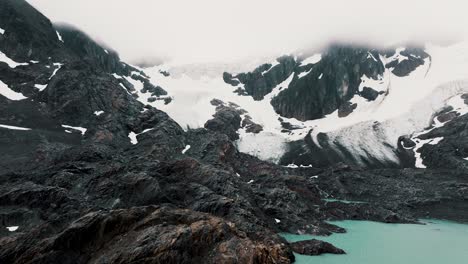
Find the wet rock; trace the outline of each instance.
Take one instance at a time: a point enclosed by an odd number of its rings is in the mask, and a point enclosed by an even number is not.
[[[330,243],[319,240],[313,239],[311,240],[307,240],[291,243],[291,246],[294,252],[304,255],[319,255],[328,253],[331,254],[346,254],[345,251],[334,246]]]

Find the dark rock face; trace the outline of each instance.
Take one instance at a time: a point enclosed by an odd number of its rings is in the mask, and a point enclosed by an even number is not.
[[[336,247],[329,243],[320,240],[312,239],[313,240],[308,240],[295,242],[291,244],[292,249],[297,253],[305,255],[319,255],[328,253],[333,254],[345,254],[345,251]]]
[[[450,106],[437,114],[433,117],[444,124],[438,128],[433,124],[427,128],[426,132],[414,138],[404,137],[400,139],[399,146],[399,150],[401,154],[401,159],[405,161],[410,167],[414,167],[415,145],[415,140],[434,140],[425,144],[420,148],[416,150],[421,156],[424,165],[428,168],[439,168],[464,170],[468,167],[468,161],[464,159],[468,157],[468,141],[465,136],[468,135],[468,129],[467,125],[468,119],[468,115],[461,115]],[[467,106],[468,105],[467,94],[461,96]]]
[[[62,44],[58,39],[55,31],[49,19],[46,18],[31,6],[25,0],[4,0],[0,2],[0,23],[5,31],[4,35],[0,34],[0,50],[14,60],[18,62],[24,62],[34,60],[43,61],[53,54],[61,52],[57,50]]]
[[[275,87],[293,74],[295,75],[290,84],[271,100],[271,103],[278,114],[288,118],[292,117],[303,121],[321,118],[341,108],[342,116],[347,116],[351,110],[349,100],[356,95],[361,96],[370,101],[374,100],[385,91],[378,92],[372,87],[366,87],[360,92],[361,77],[365,76],[377,80],[384,72],[386,68],[391,68],[394,74],[401,77],[408,75],[418,67],[425,63],[425,59],[430,56],[423,49],[416,47],[399,51],[400,56],[405,57],[402,61],[396,59],[385,65],[380,56],[389,58],[395,55],[395,50],[381,51],[364,47],[337,44],[329,46],[322,54],[321,60],[314,64],[303,65],[291,57],[286,56],[278,59],[279,65],[263,64],[251,72],[234,75],[227,73],[222,74],[224,81],[234,86],[243,85],[235,92],[241,95],[250,95],[256,100],[261,100]],[[299,78],[299,74],[306,74]]]
[[[370,101],[372,101],[376,100],[380,93],[377,91],[369,87],[364,87],[362,91],[360,93],[361,97],[362,97]]]
[[[418,67],[425,63],[424,59],[428,58],[429,56],[423,49],[416,47],[409,47],[399,53],[406,58],[400,61],[397,59],[390,62],[385,65],[386,68],[393,68],[392,73],[400,77],[408,76],[412,72]],[[395,50],[386,52],[386,56],[390,57],[395,54]]]
[[[216,112],[213,116],[213,119],[208,120],[203,127],[210,130],[220,132],[227,135],[230,140],[234,141],[239,139],[238,130],[243,127],[247,133],[258,133],[264,130],[262,126],[254,122],[250,116],[248,116],[246,111],[242,109],[237,105],[233,103],[226,104],[220,100],[214,98],[211,102],[212,105],[216,106]],[[240,116],[243,115],[243,118]]]
[[[288,88],[280,92],[271,102],[277,112],[284,117],[292,117],[302,120],[310,120],[320,118],[338,109],[354,96],[357,92],[363,75],[376,79],[378,75],[383,73],[384,67],[379,58],[377,51],[363,48],[336,45],[328,48],[326,52],[322,55],[322,59],[308,70],[311,72],[302,78],[294,78]]]
[[[246,115],[242,121],[241,127],[245,128],[246,132],[248,133],[252,133],[257,134],[263,131],[263,127],[260,125],[252,121],[252,119],[250,116]]]
[[[128,75],[132,69],[125,64],[121,62],[117,53],[110,49],[103,48],[83,32],[70,26],[57,26],[57,30],[60,34],[63,40],[63,45],[83,60],[87,61],[90,64],[107,72]]]
[[[278,64],[274,66],[270,64],[264,64],[256,68],[254,71],[246,73],[241,73],[235,76],[228,73],[223,73],[223,78],[226,83],[236,86],[240,83],[244,85],[245,93],[252,96],[256,100],[262,100],[264,96],[271,92],[273,88],[287,79],[294,71],[297,63],[293,57],[289,56],[284,56],[277,59]]]
[[[216,111],[212,119],[208,120],[205,124],[205,128],[213,131],[217,131],[226,134],[231,140],[235,140],[239,139],[239,134],[238,136],[237,131],[241,126],[241,119],[239,111],[231,107],[226,106],[223,104],[217,106]],[[216,101],[212,101],[212,104],[216,104]]]
[[[345,117],[352,113],[357,106],[357,104],[353,104],[349,102],[347,102],[343,104],[338,108],[338,115],[340,118]]]
[[[175,209],[164,207],[147,206],[128,209],[98,211],[89,213],[73,222],[60,233],[51,238],[41,240],[38,236],[31,235],[20,245],[16,238],[6,242],[2,251],[6,253],[3,259],[9,263],[87,263],[91,262],[122,263],[136,262],[143,263],[288,263],[288,259],[275,259],[274,255],[281,255],[285,248],[277,247],[253,241],[247,238],[246,234],[238,230],[234,224],[213,216],[188,210]],[[9,255],[8,253],[16,251],[13,246],[21,247],[24,251],[21,256]],[[130,243],[134,247],[127,247]]]

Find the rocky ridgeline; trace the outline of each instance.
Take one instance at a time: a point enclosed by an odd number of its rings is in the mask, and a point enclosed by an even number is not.
[[[279,236],[279,232],[327,235],[344,230],[327,222],[328,220],[361,219],[389,222],[414,222],[417,216],[442,217],[467,221],[468,216],[454,209],[465,205],[467,179],[463,175],[429,170],[388,170],[364,171],[344,165],[327,168],[288,168],[265,162],[237,150],[232,141],[239,126],[254,131],[261,129],[248,122],[243,111],[234,105],[218,101],[218,112],[205,128],[185,131],[164,112],[139,102],[124,81],[114,75],[147,79],[143,73],[120,61],[116,53],[102,47],[75,29],[58,27],[59,35],[48,20],[23,0],[0,0],[0,25],[6,32],[0,36],[0,51],[13,60],[24,64],[15,67],[0,61],[0,78],[10,89],[28,98],[15,101],[0,95],[0,124],[17,128],[0,127],[0,263],[291,263],[294,259],[293,250],[306,254],[343,253],[331,245],[318,241],[291,245]],[[363,203],[328,202],[325,198],[362,200]],[[443,193],[436,191],[437,186],[447,186]],[[14,232],[6,230],[12,226],[19,226]]]
[[[335,44],[329,46],[320,56],[320,60],[307,63],[307,60],[290,56],[284,56],[277,59],[276,65],[268,64],[263,64],[251,72],[238,74],[234,76],[229,73],[224,73],[223,78],[225,82],[234,86],[239,86],[238,94],[251,96],[256,100],[263,100],[264,96],[270,93],[274,87],[286,80],[292,73],[294,76],[289,86],[274,97],[271,102],[276,112],[287,119],[292,117],[302,121],[318,119],[337,110],[342,118],[350,114],[355,107],[350,101],[353,96],[358,95],[371,102],[384,92],[375,90],[376,87],[364,87],[359,91],[362,76],[376,80],[383,75],[385,69],[390,69],[392,73],[400,77],[407,76],[419,66],[424,64],[426,59],[429,55],[420,48],[408,48],[400,53],[404,60],[392,60],[387,63],[381,58],[390,58],[396,54],[396,49],[381,51],[369,48],[342,44]]]

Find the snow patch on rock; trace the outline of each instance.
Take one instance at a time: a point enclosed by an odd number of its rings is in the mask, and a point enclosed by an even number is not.
[[[58,31],[56,31],[57,36],[58,40],[64,43],[64,41],[62,37]]]
[[[95,111],[94,114],[95,116],[99,116],[105,113],[103,112],[105,111],[100,110],[102,111]]]
[[[38,89],[39,91],[43,91],[46,87],[47,89],[48,84],[43,85],[39,84],[35,84],[34,87]]]
[[[17,68],[15,67],[19,66],[30,65],[27,63],[19,63],[9,58],[7,55],[0,51],[0,62],[5,62],[11,68]]]
[[[301,62],[301,65],[315,64],[321,61],[322,57],[323,56],[319,53],[317,54],[315,54],[305,59]]]
[[[184,154],[192,147],[190,145],[186,145],[186,146],[182,151],[181,153]]]
[[[14,232],[18,230],[19,226],[10,226],[5,228],[7,229],[7,230],[11,232]]]
[[[26,97],[21,93],[16,92],[9,88],[7,84],[3,83],[0,79],[0,95],[1,95],[11,100],[17,101],[20,100],[27,99],[27,97]]]
[[[62,124],[61,126],[64,128],[66,128],[79,131],[81,132],[82,136],[84,136],[87,130],[87,128],[73,126],[65,125]]]
[[[23,127],[13,126],[0,124],[0,128],[3,128],[12,130],[16,130],[27,131],[31,130],[31,128],[27,128]]]

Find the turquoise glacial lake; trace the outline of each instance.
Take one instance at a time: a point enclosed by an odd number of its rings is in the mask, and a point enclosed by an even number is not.
[[[334,234],[328,237],[318,236],[286,234],[280,234],[291,242],[310,239],[314,238],[329,242],[346,251],[346,255],[337,255],[327,254],[319,256],[308,256],[296,254],[296,263],[301,264],[396,264],[468,264],[468,225],[453,222],[437,220],[423,220],[426,225],[404,224],[388,224],[366,221],[339,221],[331,223],[346,228],[347,234]]]

